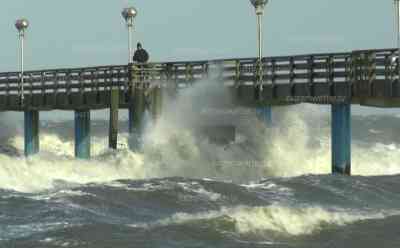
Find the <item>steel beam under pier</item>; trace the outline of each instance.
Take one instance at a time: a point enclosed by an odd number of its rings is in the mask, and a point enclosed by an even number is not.
[[[75,157],[81,159],[89,159],[90,157],[90,111],[88,110],[76,110],[75,113]]]
[[[332,173],[337,174],[342,174],[351,175],[351,105],[347,103],[342,104],[332,104],[332,138],[331,136],[332,143],[331,150],[332,148]]]
[[[30,156],[38,153],[39,151],[39,111],[25,111],[24,116],[24,133],[25,143],[24,148],[25,152],[25,156]]]

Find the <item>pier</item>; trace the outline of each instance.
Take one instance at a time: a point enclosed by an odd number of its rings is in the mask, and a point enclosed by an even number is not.
[[[121,13],[128,30],[128,63],[123,65],[114,65],[74,68],[60,68],[48,70],[24,71],[24,42],[25,32],[29,25],[29,20],[22,18],[15,23],[21,43],[21,71],[0,73],[0,111],[17,111],[24,112],[25,122],[25,156],[30,156],[40,152],[39,129],[40,111],[60,110],[75,111],[75,156],[80,159],[90,159],[90,110],[109,109],[109,148],[117,149],[119,128],[118,127],[119,111],[127,109],[129,118],[130,148],[136,151],[141,149],[141,135],[144,131],[143,116],[148,109],[155,122],[162,114],[164,95],[176,96],[181,90],[202,82],[207,81],[226,88],[232,107],[238,106],[256,109],[257,116],[269,128],[273,122],[273,106],[307,103],[331,105],[332,133],[332,173],[351,175],[351,104],[387,108],[400,107],[400,25],[397,25],[398,49],[379,49],[348,51],[336,53],[312,54],[285,56],[263,57],[262,19],[268,0],[249,0],[255,11],[257,22],[257,44],[258,58],[236,58],[198,61],[173,61],[149,63],[133,63],[132,37],[135,18],[138,12],[134,7],[124,8]],[[204,129],[219,137],[221,127],[205,127]],[[400,23],[400,3],[395,0],[396,24]],[[231,123],[227,129],[229,134],[235,132],[235,123]],[[225,140],[222,136],[214,140]]]
[[[24,112],[25,120],[25,155],[30,156],[39,152],[39,121],[40,111],[61,110],[75,111],[75,153],[77,158],[86,159],[90,158],[90,110],[110,109],[109,142],[110,148],[116,149],[118,129],[118,112],[125,108],[129,113],[129,131],[137,136],[142,130],[142,120],[145,109],[149,108],[153,118],[158,119],[162,112],[162,94],[173,94],[203,80],[209,80],[228,89],[235,105],[259,109],[261,117],[267,122],[271,122],[273,106],[306,103],[332,105],[332,172],[336,173],[351,174],[351,104],[378,107],[400,107],[400,86],[398,78],[398,49],[380,49],[324,54],[314,54],[287,56],[264,57],[259,64],[257,58],[239,58],[203,61],[186,61],[120,65],[28,71],[24,73],[22,81],[20,72],[0,72],[0,111],[17,111]],[[260,70],[264,81],[259,85]]]

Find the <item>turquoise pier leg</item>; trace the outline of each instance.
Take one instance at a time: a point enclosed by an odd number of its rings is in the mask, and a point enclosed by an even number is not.
[[[36,154],[39,152],[39,111],[25,111],[24,116],[24,133],[25,143],[24,148],[26,157]]]
[[[262,122],[266,124],[265,125],[269,127],[272,126],[272,107],[260,107],[256,109],[256,111],[257,115]]]
[[[75,157],[81,159],[89,159],[90,157],[90,112],[89,110],[86,110],[82,111],[75,111]]]
[[[344,104],[333,104],[332,107],[332,148],[332,174],[340,174],[351,175],[351,105],[347,103]]]

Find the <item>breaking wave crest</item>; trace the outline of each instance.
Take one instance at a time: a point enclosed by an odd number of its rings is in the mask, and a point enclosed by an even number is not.
[[[266,207],[246,207],[244,206],[232,208],[224,208],[219,211],[212,211],[194,214],[178,213],[168,218],[151,223],[141,224],[133,224],[132,227],[153,228],[163,226],[186,225],[194,225],[206,221],[212,224],[219,231],[231,231],[243,235],[251,235],[262,236],[271,232],[275,232],[279,234],[296,236],[299,235],[310,235],[329,226],[341,226],[368,219],[381,219],[394,214],[376,213],[371,214],[365,213],[354,213],[344,210],[327,210],[320,207],[314,207],[294,208],[276,204]]]

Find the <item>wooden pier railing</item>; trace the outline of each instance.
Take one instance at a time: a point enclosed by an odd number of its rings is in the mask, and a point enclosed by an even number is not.
[[[144,65],[124,65],[30,71],[24,73],[23,93],[25,101],[21,103],[22,86],[20,82],[21,78],[20,72],[8,72],[0,73],[0,110],[17,110],[36,109],[40,110],[59,109],[93,109],[106,108],[110,105],[109,98],[111,88],[119,88],[121,93],[120,102],[120,107],[126,107],[131,101],[133,89],[140,84],[147,88],[154,84],[174,89],[178,89],[189,86],[202,79],[212,80],[231,88],[241,104],[278,104],[293,103],[293,101],[312,102],[318,97],[345,97],[355,103],[367,104],[381,106],[397,106],[400,95],[400,86],[398,80],[399,64],[398,53],[396,49],[382,49],[380,50],[367,50],[344,53],[313,54],[289,56],[267,57],[262,59],[262,71],[256,58],[245,58],[204,61],[187,61],[152,63]],[[262,91],[257,83],[261,70],[263,81]]]

